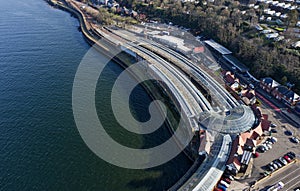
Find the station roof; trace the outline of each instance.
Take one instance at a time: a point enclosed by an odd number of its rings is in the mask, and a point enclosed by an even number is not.
[[[223,55],[223,58],[238,69],[238,70],[242,72],[246,72],[249,71],[249,68],[247,67],[237,59],[233,56],[231,55]]]
[[[232,54],[232,52],[223,46],[211,39],[209,40],[204,41],[204,42],[215,50],[219,52],[219,53],[223,55]]]

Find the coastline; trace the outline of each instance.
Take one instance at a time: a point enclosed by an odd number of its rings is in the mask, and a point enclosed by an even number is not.
[[[120,60],[117,56],[112,57],[111,53],[109,50],[110,47],[105,47],[101,44],[99,44],[98,39],[91,35],[90,31],[88,30],[84,19],[82,14],[78,11],[59,3],[54,3],[60,1],[50,0],[44,0],[52,6],[61,9],[70,13],[78,19],[80,23],[80,30],[83,34],[87,42],[92,46],[96,48],[96,50],[102,53],[111,57],[113,61],[120,65],[121,67],[126,68],[132,64],[131,62],[125,63],[124,58]],[[176,190],[185,184],[186,180],[187,182],[193,174],[199,167],[205,159],[201,158],[202,157],[197,156],[197,158],[193,157],[191,150],[188,146],[184,149],[181,144],[177,140],[177,146],[181,148],[186,157],[191,161],[191,165],[187,171],[171,186],[166,190]],[[165,89],[159,85],[155,84],[151,82],[146,82],[141,84],[143,88],[151,98],[151,99],[155,100],[161,98],[163,98],[166,93],[166,96],[171,96],[163,90]],[[171,111],[172,120],[169,115],[166,119],[166,124],[167,128],[171,135],[174,134],[174,129],[171,127],[178,122],[178,108],[174,105],[170,103],[166,103],[170,106],[174,106],[177,110]],[[138,75],[131,73],[134,78],[138,79]],[[95,34],[99,39],[102,38],[99,34]],[[130,55],[126,54],[127,58],[130,58]],[[111,44],[110,44],[110,46],[116,46]],[[158,107],[161,112],[160,107]],[[175,111],[175,116],[173,115]]]

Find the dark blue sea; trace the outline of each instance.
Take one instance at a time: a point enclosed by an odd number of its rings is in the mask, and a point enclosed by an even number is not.
[[[75,124],[72,109],[72,85],[77,68],[81,60],[90,47],[78,29],[79,24],[76,18],[67,13],[52,7],[42,0],[18,0],[10,1],[0,0],[0,7],[0,190],[88,190],[111,191],[154,191],[165,190],[171,186],[187,171],[191,164],[187,157],[183,153],[166,164],[153,168],[142,170],[131,170],[114,166],[97,157],[85,144],[79,134]],[[109,108],[110,104],[109,90],[112,83],[124,69],[114,63],[110,62],[102,77],[103,82],[96,91],[97,112],[105,119],[105,124],[113,128],[115,123]],[[122,142],[130,141],[136,147],[147,145],[159,144],[169,137],[170,132],[163,125],[157,133],[152,136],[136,136],[132,139],[129,134],[122,131],[114,131],[114,136]],[[131,97],[132,111],[137,118],[144,120],[149,117],[147,109],[151,99],[142,87],[138,86]]]

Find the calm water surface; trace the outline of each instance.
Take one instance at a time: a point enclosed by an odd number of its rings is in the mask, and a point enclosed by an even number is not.
[[[77,29],[78,21],[69,14],[51,7],[41,0],[20,0],[10,1],[0,0],[0,152],[0,190],[91,190],[112,191],[151,190],[155,191],[167,189],[181,177],[191,164],[183,154],[166,164],[155,168],[144,170],[132,170],[120,168],[109,164],[98,158],[87,148],[79,135],[74,122],[71,103],[72,94],[72,85],[76,70],[82,58],[89,48],[82,35]],[[106,69],[98,88],[96,98],[98,112],[100,117],[105,119],[105,123],[110,129],[119,128],[113,119],[109,106],[110,99],[109,94],[112,83],[123,69],[111,62]],[[113,136],[122,142],[128,142],[136,147],[159,144],[165,140],[170,134],[163,126],[158,132],[151,136],[136,136],[131,139],[130,134],[120,130],[114,131]],[[149,117],[146,109],[151,100],[144,90],[139,85],[131,97],[136,101],[132,102],[133,111],[139,119],[145,120]]]

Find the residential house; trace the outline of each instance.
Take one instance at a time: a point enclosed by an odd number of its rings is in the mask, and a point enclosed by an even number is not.
[[[281,86],[277,86],[276,89],[275,87],[271,93],[276,99],[281,100],[282,100],[282,99],[284,96],[289,90],[286,86],[280,85]]]
[[[271,78],[270,77],[266,77],[266,78],[261,79],[260,83],[260,87],[269,93],[276,87],[280,85],[280,84]]]
[[[296,112],[300,114],[300,101],[296,106],[295,108]]]
[[[256,103],[256,101],[255,90],[251,89],[245,89],[247,90],[242,90],[242,99],[246,105],[252,105]]]
[[[294,106],[298,103],[300,102],[300,98],[298,94],[297,94],[291,90],[289,90],[289,91],[284,94],[286,95],[284,95],[282,100],[289,106]]]
[[[227,71],[226,73],[225,71],[224,78],[225,82],[227,86],[228,87],[232,90],[234,91],[237,90],[240,85],[239,83],[239,79],[235,77],[236,76],[229,71]]]

